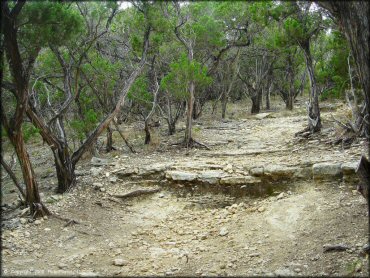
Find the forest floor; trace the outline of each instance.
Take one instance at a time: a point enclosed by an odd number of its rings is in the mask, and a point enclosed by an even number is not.
[[[130,154],[125,147],[111,153],[100,155],[101,161],[86,159],[78,166],[78,186],[64,195],[53,194],[56,182],[49,149],[37,141],[30,145],[30,151],[40,182],[40,189],[48,207],[53,213],[77,221],[77,224],[67,223],[55,217],[34,221],[20,214],[22,208],[15,208],[16,193],[10,181],[5,180],[2,187],[3,203],[9,204],[2,213],[2,275],[122,276],[250,276],[254,275],[265,276],[369,276],[369,258],[361,254],[362,246],[368,242],[368,218],[366,201],[356,190],[356,183],[352,179],[335,178],[323,181],[310,178],[293,179],[294,173],[284,179],[279,179],[285,172],[281,169],[270,190],[263,191],[263,181],[252,194],[242,193],[245,188],[238,180],[258,179],[242,176],[251,169],[273,164],[288,170],[301,165],[311,165],[321,162],[354,163],[365,153],[364,140],[358,140],[348,149],[327,144],[339,134],[331,115],[341,120],[348,112],[343,103],[322,104],[323,132],[309,140],[299,140],[293,135],[305,127],[307,122],[303,103],[298,103],[296,109],[290,112],[280,108],[259,116],[251,115],[240,105],[230,104],[226,121],[205,114],[194,124],[194,138],[212,148],[186,150],[170,144],[181,141],[183,133],[181,129],[173,136],[165,136],[165,127],[162,122],[161,132],[154,134],[154,142],[149,146],[142,145],[143,135],[137,122],[124,129],[138,153]],[[207,167],[208,174],[229,175],[239,190],[223,190],[223,185],[203,187],[192,175],[202,175]],[[136,189],[161,189],[156,193],[124,199],[116,197]],[[326,245],[339,245],[348,247],[343,252],[324,252]]]

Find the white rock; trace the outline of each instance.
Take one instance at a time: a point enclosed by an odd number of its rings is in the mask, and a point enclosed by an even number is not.
[[[220,229],[219,235],[221,236],[225,236],[229,233],[227,229],[224,227]]]
[[[118,259],[114,259],[113,264],[113,265],[118,266],[122,266],[127,265],[127,261],[125,261],[125,260],[121,258],[116,258]]]
[[[265,211],[265,207],[262,206],[258,208],[258,211],[261,212]]]
[[[41,220],[36,220],[35,219],[34,224],[39,225],[42,223]]]
[[[285,197],[285,193],[283,192],[281,192],[277,197],[278,201],[279,200]]]

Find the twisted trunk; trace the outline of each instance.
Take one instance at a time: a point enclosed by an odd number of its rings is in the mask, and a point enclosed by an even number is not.
[[[304,41],[300,45],[303,50],[307,69],[309,75],[310,87],[310,94],[309,101],[307,109],[308,109],[308,126],[311,133],[319,132],[321,129],[321,123],[319,103],[317,86],[314,71],[310,50],[309,41]]]

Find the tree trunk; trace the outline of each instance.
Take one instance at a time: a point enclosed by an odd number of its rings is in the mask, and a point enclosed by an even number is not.
[[[186,125],[184,142],[187,148],[189,147],[192,140],[192,118],[194,102],[194,93],[195,85],[193,81],[191,81],[189,85],[189,96],[187,106],[187,118]]]
[[[289,94],[286,100],[286,109],[289,110],[293,110],[293,98],[291,94]]]
[[[270,98],[271,91],[270,90],[270,85],[269,88],[266,93],[265,99],[266,103],[266,110],[270,110],[271,109]]]
[[[227,106],[228,101],[228,97],[227,92],[223,92],[222,99],[222,119],[225,119]]]
[[[171,121],[168,121],[168,135],[172,135],[175,134],[176,130],[176,126],[175,122]]]
[[[107,130],[107,137],[106,148],[106,152],[110,152],[110,151],[114,150],[113,143],[113,135],[112,137],[113,132],[111,128],[108,125]]]
[[[146,145],[150,143],[151,139],[150,129],[149,126],[148,121],[145,121],[144,124],[145,124],[144,128],[145,132],[145,140],[144,144],[146,144]]]
[[[68,147],[62,147],[54,151],[54,157],[58,183],[57,193],[63,193],[67,191],[71,188],[76,184],[75,167],[76,166],[72,164],[71,158],[68,151]]]
[[[255,95],[257,96],[251,97],[252,103],[251,113],[254,114],[256,114],[260,112],[260,99],[258,95],[259,94]]]
[[[318,92],[317,87],[311,55],[310,50],[309,41],[304,41],[306,42],[301,43],[301,48],[303,49],[307,70],[309,74],[310,86],[310,96],[308,106],[308,125],[311,133],[319,132],[321,129],[321,122],[319,105]]]
[[[329,10],[329,11],[337,20],[339,25],[344,32],[346,37],[350,44],[352,54],[353,54],[356,65],[358,75],[365,95],[366,109],[365,117],[369,118],[370,106],[370,68],[369,45],[370,36],[369,23],[369,19],[370,7],[368,1],[329,1],[325,2],[318,2],[319,5]],[[370,137],[370,127],[369,120],[364,122],[365,126],[365,133]],[[368,136],[368,155],[370,158],[370,141]]]
[[[26,187],[26,201],[30,209],[31,214],[37,217],[51,214],[50,213],[47,208],[42,204],[38,189],[38,186],[34,172],[24,141],[22,131],[18,132],[15,132],[11,134],[8,134],[11,142],[15,149],[21,168],[23,177]]]
[[[199,100],[195,100],[193,108],[193,120],[195,120],[199,118],[202,113],[202,106]]]

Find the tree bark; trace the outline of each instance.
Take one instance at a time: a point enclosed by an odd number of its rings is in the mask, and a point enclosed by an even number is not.
[[[151,139],[150,129],[149,126],[148,121],[145,121],[144,123],[145,139],[144,144],[146,144],[146,145],[150,143]]]
[[[108,125],[106,133],[107,135],[106,150],[106,152],[110,152],[110,151],[114,150],[113,143],[113,138],[112,136],[113,132],[112,130]]]
[[[31,214],[36,217],[41,217],[45,215],[49,215],[50,213],[46,207],[42,204],[38,189],[38,186],[34,172],[24,141],[22,132],[17,133],[13,133],[8,136],[10,140],[15,149],[21,168],[24,181],[26,185],[26,201],[29,206]]]
[[[228,100],[228,96],[226,91],[224,91],[222,97],[222,102],[221,100],[222,108],[222,119],[225,119],[227,106]]]
[[[308,125],[311,133],[319,132],[321,129],[321,122],[319,104],[318,93],[316,81],[314,71],[311,54],[310,49],[309,40],[299,43],[304,53],[307,70],[309,74],[310,86],[310,94],[308,106]]]
[[[184,142],[186,147],[188,148],[190,145],[192,141],[192,118],[194,102],[194,93],[195,85],[193,81],[191,81],[189,85],[189,96],[187,104],[187,116],[186,125]]]
[[[255,96],[251,97],[252,103],[251,113],[254,114],[258,114],[260,111],[260,99],[258,94]]]
[[[68,147],[62,147],[66,145],[62,144],[60,147],[53,152],[54,156],[56,172],[58,181],[57,193],[63,193],[67,191],[71,188],[76,184],[75,167],[71,160],[71,156],[69,154]]]

